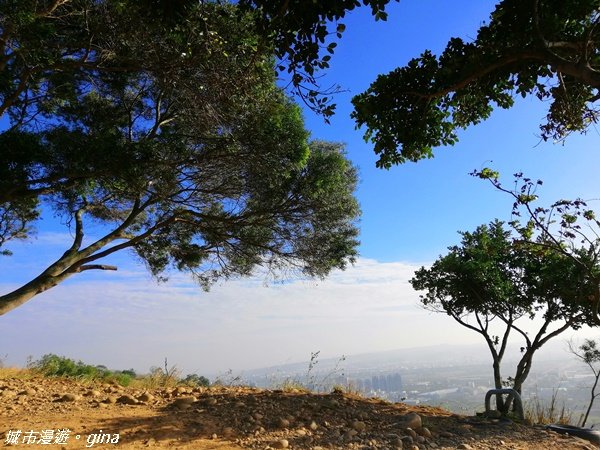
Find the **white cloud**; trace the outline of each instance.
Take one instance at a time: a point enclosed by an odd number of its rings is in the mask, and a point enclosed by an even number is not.
[[[0,356],[7,354],[9,363],[23,364],[28,355],[38,357],[46,353],[55,353],[97,364],[147,371],[150,366],[161,366],[165,357],[184,371],[210,375],[230,369],[241,370],[307,360],[312,352],[320,350],[322,358],[428,345],[469,344],[483,345],[478,335],[460,326],[444,314],[435,314],[418,307],[418,295],[407,282],[420,265],[399,262],[383,263],[362,258],[356,266],[334,274],[320,282],[300,280],[265,287],[261,279],[239,280],[221,283],[206,293],[179,273],[167,284],[155,284],[142,268],[130,268],[120,273],[102,273],[94,277],[80,276],[40,295],[21,307],[1,317],[3,333],[0,337]],[[8,286],[0,286],[0,291],[6,291]]]
[[[124,277],[105,274],[86,282],[84,278],[54,288],[1,318],[4,323],[0,353],[9,355],[9,359],[21,363],[29,353],[37,356],[51,352],[110,366],[146,370],[152,365],[160,365],[165,356],[185,370],[204,373],[264,366],[306,359],[311,351],[322,350],[322,357],[450,342],[472,342],[476,339],[442,315],[433,315],[419,308],[417,295],[407,282],[418,266],[405,263],[385,263],[362,259],[356,266],[333,274],[326,281],[296,281],[263,287],[260,280],[239,280],[222,283],[206,293],[179,275],[167,284],[157,285],[141,270],[129,270]]]

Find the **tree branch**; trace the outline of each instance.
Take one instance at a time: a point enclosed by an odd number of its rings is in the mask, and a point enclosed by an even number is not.
[[[455,83],[431,93],[425,93],[414,91],[407,91],[404,95],[411,95],[426,100],[433,100],[444,96],[453,92],[457,92],[466,87],[475,81],[498,70],[516,63],[531,61],[545,65],[549,64],[554,70],[564,73],[584,82],[593,87],[600,88],[600,73],[589,66],[582,66],[574,62],[569,61],[552,52],[548,56],[547,51],[532,49],[506,49],[506,55],[500,58],[495,62],[479,68]]]
[[[527,348],[531,348],[532,344],[530,339],[526,332],[525,332],[520,328],[515,325],[514,322],[509,326],[523,336],[526,342],[526,344]]]
[[[82,250],[78,254],[80,257],[87,258],[94,253],[116,239],[118,239],[125,230],[133,223],[135,219],[149,204],[147,201],[143,206],[139,198],[135,200],[135,201],[129,214],[125,220],[114,230]]]
[[[451,313],[451,317],[463,326],[476,332],[485,336],[485,334],[483,330],[479,329],[474,326],[469,324],[463,320],[458,316]]]
[[[564,325],[548,334],[542,339],[540,339],[537,345],[538,348],[542,346],[551,339],[565,331],[572,326],[573,322],[577,321],[573,319],[568,321],[564,324]]]
[[[131,247],[152,235],[156,231],[178,220],[175,216],[171,216],[149,228],[144,232],[120,244],[116,245],[98,253],[94,253],[82,259],[72,267],[78,268],[82,265],[105,257],[120,250]],[[110,240],[106,243],[112,242]]]
[[[512,312],[513,311],[509,312],[509,318],[506,324],[505,332],[504,332],[500,349],[498,352],[498,355],[500,359],[502,358],[504,354],[506,349],[511,328],[514,321]]]
[[[8,108],[10,108],[24,91],[26,90],[29,79],[33,72],[33,69],[26,69],[23,73],[17,86],[15,90],[12,94],[5,98],[3,102],[0,106],[0,117],[2,117]]]
[[[91,265],[83,265],[78,268],[75,272],[81,272],[87,270],[107,270],[116,271],[118,270],[117,266],[111,265],[93,264],[89,264]]]
[[[75,213],[74,217],[76,224],[75,235],[73,243],[71,247],[63,254],[63,258],[67,257],[77,252],[81,247],[82,242],[84,234],[83,227],[83,220],[82,218],[86,208],[80,208]]]
[[[44,9],[42,9],[36,12],[36,16],[39,17],[44,17],[48,16],[52,13],[59,7],[65,4],[69,3],[70,0],[54,0]]]

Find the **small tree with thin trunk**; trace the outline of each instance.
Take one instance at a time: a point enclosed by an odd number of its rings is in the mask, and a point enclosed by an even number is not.
[[[481,335],[485,341],[492,357],[495,388],[501,389],[508,381],[516,391],[521,393],[522,387],[531,370],[534,354],[551,339],[570,328],[577,329],[586,321],[586,311],[579,306],[588,293],[588,285],[581,282],[583,275],[580,267],[570,259],[557,252],[541,252],[515,242],[503,223],[497,220],[487,225],[482,225],[473,232],[462,232],[462,245],[449,247],[449,253],[435,261],[430,268],[421,267],[410,281],[414,288],[426,292],[420,296],[421,304],[428,310],[446,313],[461,325]],[[502,361],[512,334],[522,338],[521,355],[513,376],[505,380],[502,375]],[[498,397],[498,409],[505,414],[511,406]],[[537,319],[535,330],[530,330],[533,318]]]
[[[586,339],[583,344],[576,349],[574,347],[572,342],[569,342],[569,351],[589,367],[594,375],[594,381],[590,390],[590,400],[588,406],[581,422],[581,426],[584,427],[588,419],[591,410],[596,399],[600,394],[597,389],[600,378],[600,349],[598,343],[594,340],[590,339]]]

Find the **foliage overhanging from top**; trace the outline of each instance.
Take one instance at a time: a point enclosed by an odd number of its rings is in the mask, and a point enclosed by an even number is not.
[[[506,108],[513,106],[515,96],[534,96],[550,104],[546,121],[539,126],[542,139],[561,140],[571,132],[584,130],[598,119],[597,102],[600,98],[600,2],[596,0],[503,0],[498,3],[488,23],[481,26],[474,41],[466,42],[460,38],[452,38],[439,57],[427,50],[419,57],[385,75],[380,75],[367,91],[354,97],[353,102],[355,109],[352,115],[359,127],[366,127],[365,140],[373,142],[375,151],[380,156],[377,167],[388,168],[393,165],[433,157],[433,148],[455,144],[458,140],[457,131],[478,123],[488,118],[495,107]]]
[[[289,73],[291,77],[290,81],[296,94],[302,99],[307,106],[323,115],[326,121],[335,112],[335,106],[331,95],[339,91],[337,85],[323,89],[319,84],[318,71],[329,67],[329,62],[338,42],[332,41],[332,35],[340,39],[346,28],[342,21],[348,12],[362,6],[369,7],[375,20],[387,21],[386,6],[391,0],[323,0],[317,1],[295,0],[276,1],[270,0],[240,0],[239,5],[253,12],[259,34],[267,37],[273,43],[276,56],[280,62],[278,69]],[[335,23],[335,28],[330,27],[330,23]]]
[[[273,37],[274,28],[267,33],[258,25],[269,23],[254,7],[219,2],[95,0],[0,1],[0,114],[8,123],[0,134],[0,252],[10,253],[6,246],[12,239],[30,239],[42,206],[52,209],[73,230],[73,244],[36,278],[12,292],[0,296],[0,315],[79,272],[115,268],[97,262],[119,250],[132,249],[159,279],[172,268],[193,273],[204,287],[220,277],[248,275],[259,265],[278,273],[282,270],[299,271],[309,276],[321,276],[354,260],[356,254],[358,205],[353,195],[357,176],[339,144],[309,141],[299,109],[275,83],[274,54],[285,51]],[[104,235],[91,237],[85,233],[90,222],[103,224]]]

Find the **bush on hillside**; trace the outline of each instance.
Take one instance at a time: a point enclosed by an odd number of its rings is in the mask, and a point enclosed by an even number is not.
[[[210,382],[208,378],[201,376],[197,374],[189,374],[184,378],[180,381],[184,384],[196,387],[206,387],[210,386]]]
[[[104,366],[94,366],[86,364],[81,361],[76,361],[72,359],[52,354],[46,354],[38,360],[32,362],[27,366],[31,369],[47,377],[66,377],[87,380],[91,380],[114,381],[122,385],[127,386],[135,377],[135,373],[132,369],[124,371],[113,371],[108,369]]]

